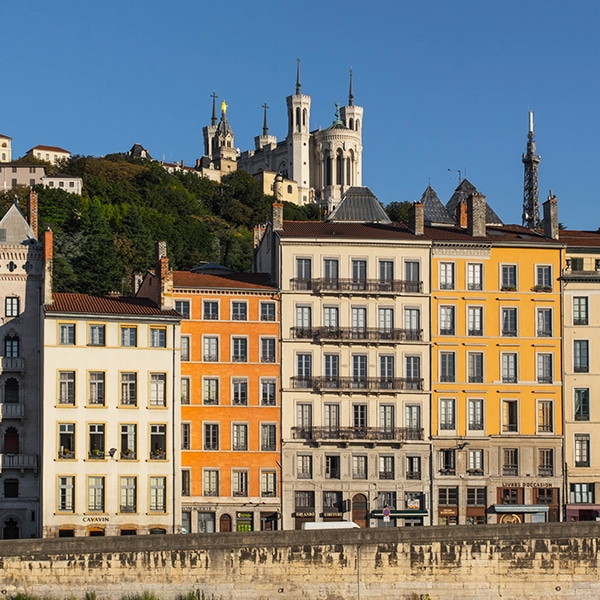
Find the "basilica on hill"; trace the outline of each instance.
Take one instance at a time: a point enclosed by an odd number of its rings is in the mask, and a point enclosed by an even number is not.
[[[196,168],[209,178],[219,180],[221,176],[237,169],[244,170],[257,178],[267,194],[276,193],[279,199],[302,205],[315,201],[330,213],[335,208],[350,187],[362,185],[362,141],[363,107],[355,105],[351,70],[347,106],[336,105],[335,119],[329,127],[310,131],[311,96],[302,93],[300,73],[300,61],[298,61],[295,92],[286,98],[288,123],[288,130],[285,139],[278,141],[277,137],[269,133],[267,113],[268,106],[263,104],[264,118],[262,133],[254,138],[254,149],[242,151],[235,148],[233,131],[227,117],[227,105],[222,101],[220,120],[217,116],[216,97],[214,93],[211,123],[203,128],[204,156],[197,160]]]

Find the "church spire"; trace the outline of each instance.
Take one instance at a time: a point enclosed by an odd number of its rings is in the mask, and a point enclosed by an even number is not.
[[[534,131],[533,112],[529,110],[529,125],[527,151],[522,157],[522,161],[524,165],[524,189],[523,206],[522,225],[529,228],[536,228],[541,224],[540,213],[538,182],[538,167],[541,157],[536,154],[536,148],[534,136]]]
[[[300,60],[298,57],[297,62],[297,70],[296,91],[296,95],[300,95],[301,93],[300,71]]]
[[[218,97],[215,92],[214,90],[211,96],[213,100],[212,105],[212,112],[211,123],[212,127],[217,125],[216,104],[216,100]]]
[[[269,107],[266,102],[261,106],[264,110],[263,132],[263,136],[267,136],[268,134],[267,110]]]
[[[350,76],[349,90],[348,103],[349,107],[354,105],[353,84],[353,74],[352,67],[349,72]]]

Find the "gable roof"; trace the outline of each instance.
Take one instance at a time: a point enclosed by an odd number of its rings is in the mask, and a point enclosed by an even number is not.
[[[54,293],[53,302],[44,306],[45,313],[61,313],[107,315],[149,316],[174,317],[181,317],[176,310],[162,310],[150,299],[138,297],[99,296],[77,293]]]
[[[389,223],[391,222],[380,202],[368,187],[364,187],[352,186],[344,194],[341,201],[328,217],[326,220],[330,222],[339,222],[344,221],[382,223]]]
[[[0,241],[0,245],[13,245],[33,242],[36,239],[34,233],[17,204],[13,203],[0,221],[0,230],[5,230],[4,241]]]

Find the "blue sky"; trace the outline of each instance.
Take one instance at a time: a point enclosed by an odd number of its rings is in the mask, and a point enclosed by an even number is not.
[[[302,91],[312,97],[311,128],[326,127],[334,120],[334,102],[347,103],[349,69],[353,68],[355,103],[364,107],[363,140],[363,182],[384,202],[419,199],[429,182],[445,203],[458,183],[458,169],[482,192],[505,222],[520,223],[523,188],[522,154],[526,148],[529,109],[534,111],[537,150],[541,157],[539,180],[541,202],[551,188],[559,201],[559,219],[570,229],[597,229],[600,225],[597,177],[600,154],[597,140],[600,129],[600,3],[580,0],[481,1],[419,0],[329,2],[325,0],[231,2],[134,0],[54,0],[2,0],[0,7],[4,51],[0,133],[11,136],[15,158],[37,144],[61,146],[76,154],[97,156],[128,150],[135,141],[144,145],[154,157],[193,163],[203,154],[202,129],[210,120],[212,90],[226,101],[237,148],[253,148],[253,137],[262,131],[262,103],[269,103],[269,131],[282,140],[286,134],[285,97],[294,92],[296,59],[301,57]]]

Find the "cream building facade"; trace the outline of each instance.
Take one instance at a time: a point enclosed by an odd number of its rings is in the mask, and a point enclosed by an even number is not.
[[[0,162],[12,162],[12,139],[11,137],[0,134]]]

